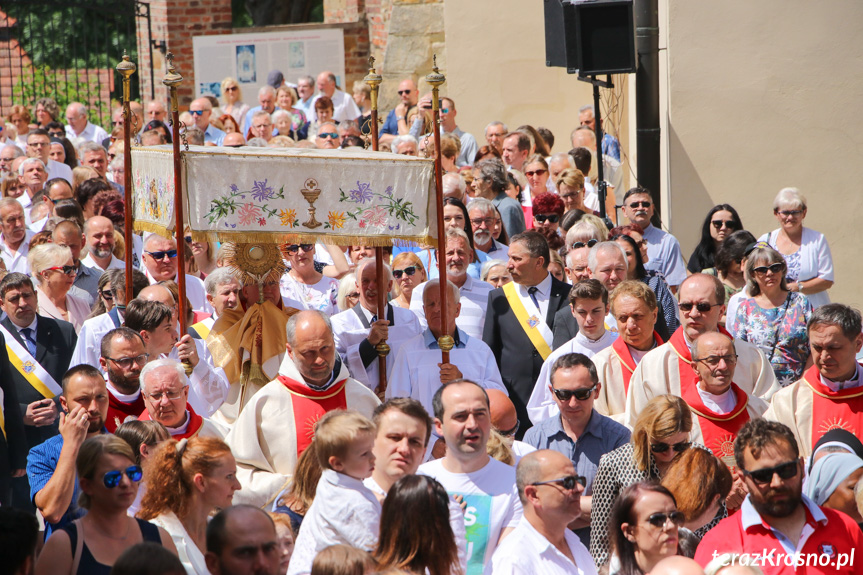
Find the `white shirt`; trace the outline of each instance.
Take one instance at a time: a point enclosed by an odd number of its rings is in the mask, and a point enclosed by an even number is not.
[[[857,366],[857,370],[855,374],[851,379],[842,382],[838,382],[825,378],[822,374],[820,377],[821,383],[835,392],[853,388],[863,385],[863,377],[861,377],[861,371],[863,371],[863,367],[858,362]]]
[[[466,503],[465,514],[465,524],[467,528],[468,555],[467,559],[468,573],[479,573],[491,560],[492,555],[497,547],[503,530],[510,527],[515,528],[522,517],[522,508],[515,485],[515,468],[489,457],[488,463],[480,470],[470,473],[453,473],[446,470],[443,465],[443,458],[420,465],[418,473],[433,477],[440,482],[451,496],[461,495]]]
[[[177,554],[188,574],[195,575],[208,575],[204,554],[196,545],[177,516],[172,511],[166,511],[151,520],[151,522],[163,528],[171,537],[177,550]]]
[[[551,274],[547,274],[545,278],[540,283],[535,286],[538,290],[534,293],[539,305],[540,318],[546,318],[547,316],[550,296],[550,290],[552,283],[552,278]],[[517,288],[523,297],[530,299],[529,290],[530,286],[525,286],[516,283]]]
[[[107,268],[102,268],[92,257],[89,252],[86,257],[81,260],[82,263],[87,266],[102,273],[110,269],[125,269],[125,262],[112,254],[111,256],[111,260]]]
[[[86,141],[94,142],[101,145],[104,140],[110,136],[107,133],[104,129],[89,122],[81,133],[76,135],[71,125],[66,125],[65,129],[66,131],[67,137],[72,143],[77,145]]]
[[[213,359],[204,340],[193,338],[199,359],[198,363],[194,368],[190,377],[190,390],[188,398],[188,402],[197,413],[205,418],[211,417],[227,399],[230,387],[227,376],[222,368],[214,366]],[[173,347],[167,357],[179,361],[177,347]]]
[[[310,573],[314,557],[324,548],[337,544],[345,544],[371,552],[377,544],[381,510],[381,506],[374,494],[364,485],[362,481],[326,468],[319,481],[314,501],[303,519],[287,575],[297,575]]]
[[[506,539],[506,544],[499,547],[495,552],[491,561],[486,566],[485,575],[596,575],[597,571],[593,560],[587,548],[582,544],[577,535],[568,529],[564,529],[565,540],[575,561],[575,564],[534,528],[526,518],[522,518],[518,525]]]
[[[457,327],[473,338],[481,339],[485,321],[486,308],[488,303],[488,294],[493,288],[490,284],[475,279],[468,275],[464,284],[460,289],[460,295],[461,311],[455,322]],[[411,298],[410,310],[418,317],[424,331],[428,326],[424,315],[423,302],[423,292],[427,283],[426,281],[414,288]]]
[[[116,327],[108,313],[104,313],[95,317],[85,320],[78,332],[78,339],[72,357],[70,365],[88,364],[102,371],[99,361],[102,337]]]
[[[26,230],[24,239],[18,247],[17,252],[12,252],[7,245],[4,238],[0,234],[0,257],[2,257],[8,272],[19,272],[29,276],[30,272],[27,257],[29,250],[29,243],[34,234],[32,230]]]
[[[206,292],[203,281],[196,277],[185,273],[186,291],[186,295],[194,311],[198,312],[213,313],[213,308],[206,298]],[[143,270],[151,285],[159,283],[150,273],[146,266]],[[173,282],[177,280],[176,276],[172,278]],[[124,268],[126,263],[123,263]]]
[[[715,395],[704,390],[698,385],[695,386],[702,401],[707,408],[721,415],[728,414],[736,407],[737,401],[736,395],[731,388],[719,395]]]
[[[339,284],[338,280],[324,276],[317,282],[311,285],[304,284],[293,277],[290,273],[286,272],[280,279],[280,289],[282,296],[300,304],[302,309],[320,311],[327,315],[332,315],[338,313],[337,299]]]
[[[331,98],[334,108],[333,119],[338,122],[346,120],[355,120],[362,114],[351,96],[348,95],[343,91],[336,89]],[[317,121],[316,113],[311,115],[310,121]],[[319,92],[314,99],[315,101],[325,94]],[[314,111],[314,101],[310,109]]]

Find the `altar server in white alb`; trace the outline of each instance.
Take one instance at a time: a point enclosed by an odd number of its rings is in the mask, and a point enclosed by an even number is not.
[[[606,329],[606,317],[608,313],[608,290],[596,279],[588,279],[575,284],[569,293],[570,309],[578,326],[578,331],[575,337],[554,350],[544,362],[536,385],[528,403],[528,411],[532,422],[537,423],[559,412],[549,390],[551,367],[558,358],[571,353],[580,353],[590,358],[612,345],[618,336],[617,332]]]
[[[425,331],[404,343],[394,361],[386,397],[410,397],[419,400],[429,413],[433,413],[432,399],[437,389],[447,382],[462,379],[469,379],[488,389],[497,389],[506,393],[494,356],[489,347],[480,339],[471,337],[457,327],[455,322],[461,308],[458,287],[448,280],[447,314],[442,313],[440,290],[440,278],[427,282],[423,295],[423,307],[428,326]],[[438,339],[443,333],[442,318],[446,316],[447,334],[454,338],[455,345],[450,352],[450,362],[443,364]]]
[[[337,351],[347,366],[352,377],[374,391],[379,385],[379,361],[375,346],[384,340],[391,349],[389,358],[396,357],[403,343],[422,332],[422,328],[417,318],[411,311],[387,304],[384,313],[378,313],[377,304],[378,290],[375,259],[367,258],[360,261],[357,267],[357,288],[360,294],[359,304],[332,317],[332,322]],[[387,294],[391,291],[393,282],[392,272],[388,265],[384,264],[384,272],[387,283],[384,287]],[[392,361],[388,359],[387,363],[388,381],[392,372]]]
[[[349,377],[348,371],[336,352],[330,319],[319,311],[308,310],[297,313],[288,320],[286,328],[287,352],[279,370],[279,375],[253,395],[239,415],[226,439],[237,462],[237,476],[243,488],[234,496],[234,502],[263,506],[283,488],[286,480],[293,474],[298,457],[310,444],[314,435],[314,426],[324,413],[337,409],[353,409],[370,418],[380,401],[366,386]]]

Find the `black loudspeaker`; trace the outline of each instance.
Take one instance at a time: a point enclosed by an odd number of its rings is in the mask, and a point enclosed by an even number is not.
[[[634,22],[632,0],[592,0],[573,2],[566,0],[545,0],[546,65],[564,67],[571,73],[587,75],[634,73],[636,71]]]

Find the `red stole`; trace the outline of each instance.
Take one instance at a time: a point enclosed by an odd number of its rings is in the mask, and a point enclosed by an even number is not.
[[[278,378],[291,394],[298,457],[308,447],[314,437],[314,427],[316,423],[325,413],[337,409],[347,409],[346,390],[347,377],[325,391],[317,391],[302,383],[280,374]]]
[[[684,336],[683,326],[680,326],[669,339],[669,343],[678,356],[678,365],[680,378],[681,392],[695,383],[696,375],[692,362],[691,352]],[[720,326],[718,331],[733,340],[733,336],[724,328]]]
[[[126,421],[139,419],[141,412],[146,410],[143,394],[139,394],[136,400],[131,403],[126,403],[119,400],[108,389],[109,401],[109,406],[105,426],[108,431],[113,434],[120,425]]]
[[[622,367],[622,371],[624,388],[624,394],[628,396],[628,390],[632,374],[637,365],[632,356],[628,345],[624,342],[622,337],[618,337],[612,344],[613,352],[620,362]],[[656,346],[662,345],[664,342],[657,332],[654,331],[653,334]]]
[[[697,417],[703,438],[703,444],[717,457],[721,459],[730,467],[734,467],[736,463],[734,456],[734,443],[738,431],[750,418],[747,410],[748,396],[745,392],[732,382],[731,387],[736,399],[735,407],[727,414],[719,414],[705,406],[697,389],[697,385],[691,385],[682,389],[681,396]]]
[[[822,383],[817,367],[813,366],[804,373],[803,380],[813,392],[812,401],[812,434],[811,439],[813,448],[822,436],[830,430],[839,428],[844,429],[858,436],[863,430],[863,387],[856,387],[839,391],[833,391]]]
[[[195,412],[191,405],[187,404],[186,408],[189,415],[189,421],[185,433],[172,434],[171,438],[178,441],[182,439],[190,439],[199,433],[203,424],[203,418]],[[138,418],[143,421],[151,420],[150,414],[146,409]]]

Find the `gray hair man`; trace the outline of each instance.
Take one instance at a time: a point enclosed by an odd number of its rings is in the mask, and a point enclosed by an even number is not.
[[[336,122],[341,122],[345,120],[355,120],[361,115],[360,111],[352,97],[337,87],[336,76],[330,71],[323,71],[317,77],[316,84],[319,92],[319,96],[325,95],[332,100],[334,109],[333,118]]]
[[[204,142],[221,146],[225,136],[225,132],[210,124],[210,120],[212,113],[212,103],[206,98],[197,98],[192,103],[189,110],[195,122],[195,126],[204,133]]]
[[[109,137],[104,129],[89,122],[88,115],[88,110],[86,106],[78,102],[72,102],[67,107],[65,112],[66,122],[66,132],[67,136],[73,143],[92,142],[99,144]]]
[[[499,121],[492,121],[485,127],[485,136],[487,144],[501,154],[503,149],[503,139],[509,131],[506,125]]]
[[[508,258],[509,247],[495,240],[493,232],[497,213],[494,205],[491,201],[484,198],[474,198],[468,206],[468,213],[473,232],[474,245],[477,250],[484,252],[492,259],[496,259],[506,262]]]
[[[391,142],[391,149],[395,154],[402,155],[417,156],[419,143],[415,137],[409,134],[396,136]]]

